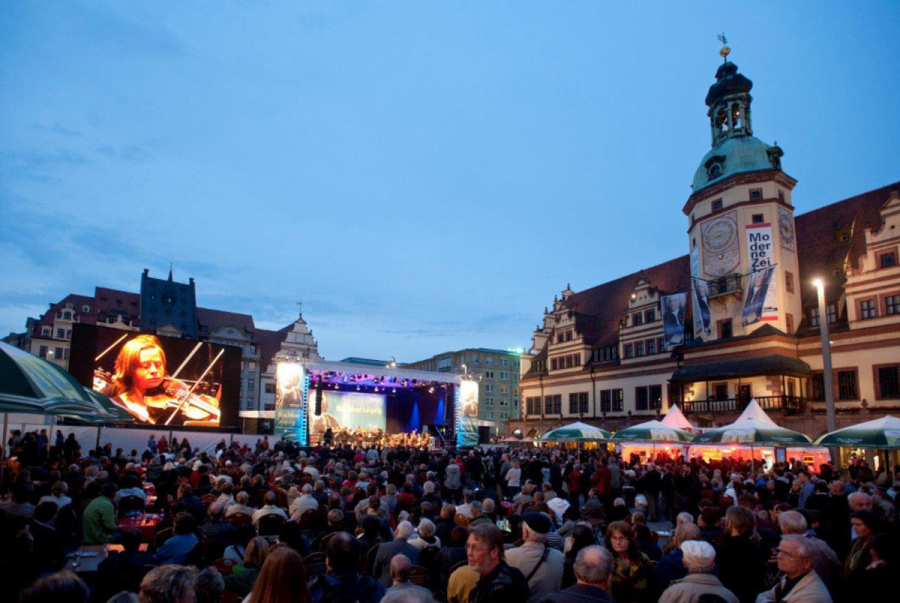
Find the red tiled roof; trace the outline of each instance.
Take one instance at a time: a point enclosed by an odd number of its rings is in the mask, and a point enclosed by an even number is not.
[[[102,287],[96,287],[94,297],[92,300],[92,313],[94,317],[104,319],[111,314],[113,310],[124,310],[135,325],[139,326],[140,308],[140,295],[136,293]]]
[[[207,327],[206,335],[210,334],[217,329],[223,326],[229,325],[239,327],[252,336],[256,331],[255,325],[252,316],[248,314],[229,312],[205,308],[196,307],[196,313],[198,324]]]
[[[619,324],[621,318],[627,314],[630,297],[641,278],[645,279],[652,287],[664,293],[669,293],[690,290],[690,269],[689,256],[685,255],[680,257],[580,292],[570,295],[563,303],[575,313],[576,329],[583,335],[585,342],[591,345],[604,345],[618,340]]]
[[[880,209],[890,196],[891,192],[900,188],[900,181],[820,208],[795,217],[801,285],[803,294],[802,302],[804,307],[815,303],[816,293],[811,281],[818,276],[826,282],[826,296],[829,301],[839,298],[847,278],[834,276],[834,267],[842,267],[845,259],[851,267],[857,267],[859,258],[865,254],[865,229],[869,227],[877,230],[881,226]],[[848,228],[852,229],[850,240],[842,243],[838,241],[837,232]]]
[[[71,303],[73,313],[78,316],[79,321],[88,324],[95,324],[94,307],[94,299],[90,297],[76,294],[70,294],[48,309],[40,318],[38,322],[43,326],[52,326],[57,309],[65,309],[67,303]],[[86,314],[81,311],[84,305],[91,306],[91,313]]]
[[[287,334],[293,326],[293,323],[277,331],[262,329],[257,329],[255,340],[259,346],[261,368],[264,372],[271,363],[274,356],[279,350],[282,343],[285,339]]]

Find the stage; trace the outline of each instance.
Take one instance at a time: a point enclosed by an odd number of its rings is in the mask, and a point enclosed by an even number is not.
[[[449,436],[447,444],[462,446],[477,444],[478,387],[476,383],[454,374],[413,370],[390,366],[381,367],[341,362],[302,362],[285,359],[276,361],[276,394],[275,437],[285,436],[301,445],[315,445],[328,437],[335,443],[343,442],[365,444],[390,443],[399,439],[395,435],[427,432],[434,437],[439,430]]]

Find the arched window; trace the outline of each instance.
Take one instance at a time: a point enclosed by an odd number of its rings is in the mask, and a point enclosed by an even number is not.
[[[743,117],[740,105],[736,103],[731,106],[731,116],[732,126],[735,130],[743,127]]]
[[[720,135],[727,133],[729,129],[728,116],[726,111],[724,108],[719,110],[717,114],[716,121],[717,130]]]

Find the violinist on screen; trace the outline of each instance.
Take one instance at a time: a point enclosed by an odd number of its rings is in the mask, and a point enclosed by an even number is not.
[[[220,416],[218,400],[214,397],[190,392],[190,388],[182,382],[167,377],[165,353],[156,337],[152,335],[139,335],[126,343],[118,354],[111,386],[105,391],[115,403],[126,410],[140,422],[154,424],[167,422],[174,413],[169,425],[218,425]]]

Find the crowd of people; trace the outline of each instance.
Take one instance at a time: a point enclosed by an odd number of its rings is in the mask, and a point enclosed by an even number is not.
[[[484,603],[685,602],[816,602],[887,599],[896,590],[890,574],[899,570],[897,509],[900,493],[899,468],[873,471],[863,460],[839,471],[827,464],[814,471],[797,461],[769,466],[730,459],[710,463],[666,457],[623,459],[611,451],[514,448],[429,450],[425,447],[324,445],[301,449],[291,442],[260,439],[255,447],[221,442],[214,451],[191,450],[190,442],[150,438],[144,451],[103,448],[85,451],[73,437],[36,432],[11,435],[0,509],[0,569],[7,600],[24,602],[267,603],[410,602]],[[90,573],[77,564],[79,547],[111,544],[107,557]],[[122,517],[152,513],[161,519],[150,532],[120,527]]]

